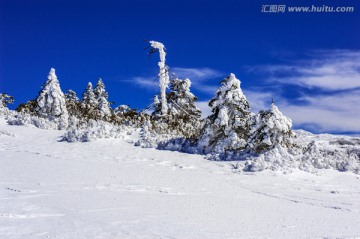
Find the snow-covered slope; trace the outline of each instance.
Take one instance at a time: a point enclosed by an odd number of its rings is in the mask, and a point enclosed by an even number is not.
[[[65,131],[42,130],[30,127],[7,125],[4,119],[0,119],[0,238],[70,238],[200,238],[360,238],[360,177],[356,174],[331,170],[321,170],[319,175],[296,170],[288,174],[271,171],[249,173],[238,171],[234,162],[221,162],[204,160],[204,156],[136,147],[131,144],[132,138],[98,140],[87,143],[69,143],[56,141]]]

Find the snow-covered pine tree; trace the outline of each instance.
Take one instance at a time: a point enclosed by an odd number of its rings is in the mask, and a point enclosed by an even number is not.
[[[93,89],[92,84],[93,83],[89,82],[82,96],[81,107],[81,112],[82,118],[86,120],[93,119],[99,119],[100,116],[99,115],[97,111],[97,109],[98,103],[95,95]]]
[[[230,74],[230,76],[221,81],[221,85],[217,91],[215,97],[210,100],[209,105],[212,109],[213,114],[209,116],[206,120],[204,128],[202,130],[198,143],[198,148],[200,152],[207,153],[222,153],[228,150],[232,151],[236,151],[245,149],[247,139],[249,132],[250,123],[249,120],[251,115],[250,111],[250,106],[240,87],[240,80],[238,80],[234,74]]]
[[[148,119],[146,119],[141,127],[139,138],[139,139],[136,143],[135,141],[135,146],[140,146],[144,148],[156,148],[158,143],[159,136],[158,135],[153,129],[153,127],[151,121]]]
[[[152,120],[155,122],[152,127],[159,134],[171,134],[195,140],[199,135],[201,124],[200,120],[201,112],[195,104],[197,98],[190,91],[191,81],[188,79],[183,80],[181,79],[175,78],[170,81],[170,88],[171,92],[166,93],[167,110],[166,114],[163,114],[162,102],[158,100],[156,95],[154,99],[154,110],[152,114]]]
[[[110,107],[110,103],[108,101],[108,93],[105,89],[105,86],[101,78],[99,78],[96,86],[94,89],[94,91],[95,97],[98,103],[97,104],[98,107],[97,107],[102,118],[106,120],[109,120],[112,113],[112,111]]]
[[[49,120],[57,123],[59,129],[66,129],[68,125],[68,110],[67,112],[65,97],[60,87],[59,82],[55,73],[55,69],[51,67],[50,73],[49,71],[48,79],[42,87],[42,89],[39,93],[38,97],[36,99],[37,106],[35,110],[38,116],[45,118]]]
[[[81,116],[81,104],[78,97],[77,96],[76,92],[70,89],[65,93],[66,105],[67,109],[70,116],[74,116],[78,118],[82,117]]]
[[[3,107],[7,107],[8,104],[13,104],[14,102],[14,97],[9,95],[5,93],[1,93],[0,96],[0,105],[5,106]]]
[[[252,117],[252,121],[250,134],[248,139],[248,143],[247,147],[253,152],[257,153],[261,153],[274,148],[277,144],[287,148],[290,144],[289,140],[292,135],[291,126],[292,128],[292,123],[291,119],[283,115],[279,110],[275,103],[272,103],[271,108],[265,111],[261,111],[257,114]]]
[[[0,96],[0,116],[3,115],[7,116],[9,113],[9,111],[7,107],[8,104],[12,104],[14,101],[14,97],[9,95],[5,93],[1,93]]]
[[[127,105],[119,105],[118,107],[114,108],[113,113],[112,119],[112,123],[129,125],[137,127],[141,127],[145,120],[143,117],[146,114],[138,114],[137,109],[131,108]],[[148,114],[146,118],[147,119],[149,119],[149,118]]]
[[[191,82],[188,78],[183,80],[176,78],[170,81],[170,88],[171,92],[167,96],[167,101],[169,105],[169,114],[172,118],[169,127],[174,130],[176,130],[182,135],[186,137],[186,138],[197,139],[199,135],[201,123],[200,124],[201,113],[200,109],[196,105],[195,103],[198,99],[194,94],[190,92]]]

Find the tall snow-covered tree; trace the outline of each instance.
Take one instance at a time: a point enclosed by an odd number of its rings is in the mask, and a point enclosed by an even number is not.
[[[97,115],[97,107],[98,103],[95,95],[93,89],[92,84],[93,83],[89,82],[82,96],[81,106],[82,112],[82,118],[87,119],[85,120],[92,119],[96,119],[100,116]]]
[[[108,93],[105,89],[105,86],[101,78],[100,77],[95,88],[94,89],[95,99],[96,97],[98,109],[100,112],[101,116],[105,118],[111,116],[112,110],[111,112],[110,104],[108,101]]]
[[[253,116],[252,121],[250,135],[248,139],[248,147],[252,152],[259,153],[269,150],[273,148],[278,145],[285,147],[289,146],[290,142],[289,139],[292,135],[291,126],[292,128],[292,123],[291,119],[283,115],[279,110],[275,103],[272,103],[271,108],[265,111],[261,111],[257,114]]]
[[[54,121],[58,123],[59,129],[63,129],[67,128],[68,124],[68,110],[67,112],[65,97],[60,87],[59,82],[55,73],[55,69],[51,67],[50,73],[49,71],[48,79],[42,87],[42,89],[39,93],[38,97],[36,99],[37,106],[35,110],[38,116],[49,119],[50,121]]]
[[[221,81],[221,85],[217,91],[215,97],[210,100],[209,105],[212,109],[212,114],[206,120],[204,128],[202,130],[198,143],[199,151],[204,153],[219,152],[224,152],[228,150],[241,150],[245,149],[247,137],[248,137],[250,124],[249,120],[251,115],[250,111],[250,106],[240,87],[240,80],[238,80],[234,74],[230,74],[230,76]]]

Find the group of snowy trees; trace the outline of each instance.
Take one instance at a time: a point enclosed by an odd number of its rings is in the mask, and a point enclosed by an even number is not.
[[[51,68],[47,80],[36,98],[20,105],[17,109],[20,119],[24,114],[48,120],[59,129],[72,129],[72,134],[85,125],[94,125],[94,122],[106,122],[115,125],[129,125],[142,128],[138,145],[147,145],[155,148],[162,139],[170,140],[179,139],[187,148],[192,147],[194,152],[205,154],[215,154],[230,152],[261,153],[271,149],[278,145],[285,147],[289,146],[289,139],[291,135],[291,120],[283,115],[273,103],[269,109],[255,114],[250,111],[251,107],[240,87],[241,82],[232,74],[222,80],[215,96],[210,100],[209,104],[213,113],[205,119],[201,119],[201,111],[196,105],[197,97],[190,91],[191,83],[189,79],[169,78],[169,68],[165,63],[165,49],[162,43],[151,41],[151,53],[159,52],[160,56],[159,67],[159,78],[160,94],[155,96],[152,105],[152,113],[148,114],[143,111],[139,112],[125,105],[121,105],[112,110],[109,95],[105,88],[104,82],[100,78],[94,88],[91,82],[88,83],[80,99],[73,90],[69,90],[64,94],[61,89],[59,82],[55,73],[55,69]],[[13,101],[13,97],[3,94],[0,99],[2,108]],[[182,150],[177,145],[177,149]]]
[[[250,112],[251,107],[240,87],[240,81],[236,78],[234,74],[230,74],[230,76],[224,79],[216,93],[215,97],[210,100],[209,105],[212,109],[212,114],[205,120],[205,124],[201,131],[197,146],[199,151],[203,153],[249,152],[260,153],[271,149],[278,145],[288,147],[290,143],[288,139],[292,136],[291,129],[292,125],[291,120],[283,115],[278,109],[276,105],[272,103],[271,108],[265,111],[261,111],[257,114]]]
[[[291,120],[282,114],[273,102],[269,110],[262,111],[257,114],[250,112],[251,107],[240,87],[240,82],[233,73],[221,81],[221,85],[217,91],[215,96],[210,100],[209,105],[212,110],[212,115],[203,120],[200,119],[201,113],[195,104],[197,98],[190,91],[191,83],[189,79],[182,80],[177,78],[170,80],[168,74],[169,67],[165,65],[165,53],[163,44],[151,41],[152,52],[158,50],[160,57],[160,61],[158,64],[160,68],[159,76],[160,80],[160,92],[161,102],[157,95],[154,101],[154,110],[150,118],[152,122],[147,123],[143,128],[141,136],[145,138],[145,146],[153,144],[146,144],[146,141],[151,140],[151,132],[158,134],[171,134],[175,137],[184,137],[187,141],[181,141],[185,146],[188,152],[189,145],[196,149],[192,151],[206,154],[211,153],[219,154],[229,152],[261,153],[271,149],[278,145],[285,147],[290,145],[289,139],[292,135],[291,129],[292,125]],[[170,82],[169,92],[164,92]],[[179,149],[178,145],[174,148]]]
[[[110,106],[112,104],[108,100],[109,95],[101,78],[99,78],[94,89],[91,82],[88,83],[82,95],[82,100],[79,99],[75,91],[69,90],[64,94],[60,87],[59,82],[55,73],[55,69],[51,68],[47,80],[43,85],[41,90],[35,99],[19,105],[16,110],[21,113],[44,118],[56,124],[58,129],[67,129],[69,126],[69,122],[77,124],[85,124],[90,120],[111,122],[115,124],[128,123],[133,123],[138,115],[136,111],[131,109],[127,106],[121,105],[113,110]]]

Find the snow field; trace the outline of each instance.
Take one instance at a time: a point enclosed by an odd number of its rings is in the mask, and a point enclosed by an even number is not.
[[[0,118],[0,238],[169,238],[360,238],[360,179],[359,175],[331,170],[320,170],[317,175],[297,170],[287,174],[265,170],[257,173],[241,172],[234,169],[236,162],[221,162],[204,160],[204,156],[136,147],[130,143],[137,135],[122,139],[105,139],[82,143],[57,142],[64,131],[42,130],[32,127],[10,126]]]

